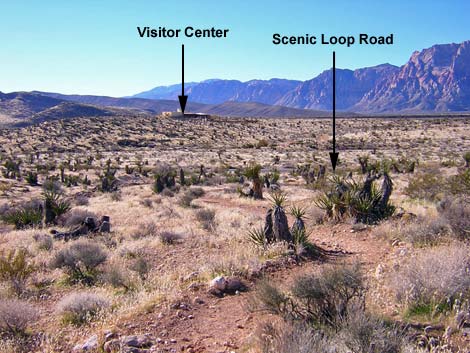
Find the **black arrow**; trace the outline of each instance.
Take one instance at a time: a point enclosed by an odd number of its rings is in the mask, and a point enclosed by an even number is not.
[[[188,97],[188,96],[184,94],[184,44],[182,44],[182,91],[181,95],[178,96],[179,101],[182,113],[184,114],[185,109]]]
[[[336,150],[336,132],[335,128],[336,108],[336,64],[335,53],[333,50],[333,141],[333,152],[330,152],[330,157],[333,170],[334,171],[335,171],[338,158],[339,154]]]

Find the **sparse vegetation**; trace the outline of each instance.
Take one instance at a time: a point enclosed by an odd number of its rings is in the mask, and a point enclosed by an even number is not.
[[[93,320],[94,319],[108,308],[110,304],[106,298],[97,294],[89,292],[78,292],[67,296],[60,301],[57,305],[57,312],[61,317],[63,323],[78,325],[80,325]]]
[[[14,250],[10,250],[7,254],[0,254],[0,279],[9,283],[16,295],[20,295],[24,292],[27,280],[35,270],[35,266],[28,260],[27,255],[28,255],[26,250],[22,248]]]
[[[67,352],[97,334],[100,350],[104,331],[113,330],[111,341],[123,342],[124,336],[158,332],[149,338],[155,350],[160,345],[152,339],[161,336],[169,350],[250,350],[276,353],[303,351],[371,353],[418,352],[417,345],[428,351],[462,350],[462,323],[468,310],[468,202],[470,173],[464,156],[470,149],[466,119],[366,119],[344,119],[337,127],[341,137],[341,162],[333,175],[328,154],[332,143],[326,138],[332,123],[326,119],[185,119],[145,117],[138,115],[71,119],[0,131],[0,263],[2,301],[13,295],[32,310],[31,323],[14,330],[2,325],[0,352]],[[246,282],[248,293],[237,296],[237,290],[230,287],[224,300],[206,298],[216,276],[224,276],[219,284]],[[261,318],[269,320],[256,348],[251,338]],[[243,301],[258,297],[256,309],[249,317]],[[210,337],[197,326],[202,322],[210,322]],[[98,231],[106,214],[110,231]],[[451,327],[449,341],[438,324]],[[419,327],[436,326],[430,333]],[[259,310],[271,312],[270,316],[260,315]],[[361,271],[351,264],[357,263],[361,263]],[[384,173],[390,178],[384,186]]]
[[[27,334],[27,330],[38,318],[38,311],[31,305],[24,301],[13,299],[0,299],[0,332],[15,336],[23,336]]]
[[[96,268],[107,260],[107,255],[103,248],[92,241],[86,240],[78,240],[55,254],[51,264],[52,268],[64,268],[68,273],[72,282],[82,282],[86,284],[92,284],[96,278]]]

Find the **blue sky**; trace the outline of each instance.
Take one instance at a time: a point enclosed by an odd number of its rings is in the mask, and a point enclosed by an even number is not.
[[[302,80],[310,79],[331,66],[331,51],[337,51],[337,67],[353,69],[387,62],[397,65],[405,64],[412,52],[439,43],[459,42],[470,39],[470,27],[468,18],[470,2],[465,0],[434,1],[430,0],[366,1],[331,0],[327,1],[300,0],[282,1],[216,1],[206,0],[194,1],[178,0],[124,1],[96,0],[68,1],[0,0],[0,92],[39,90],[66,93],[91,94],[118,96],[130,95],[160,85],[179,83],[181,74],[180,63],[181,44],[185,43],[186,81],[197,81],[213,78],[248,80],[253,79],[285,78]],[[383,35],[395,34],[394,46],[354,46],[349,48],[328,46],[276,46],[272,44],[272,33],[292,35],[306,34],[356,35],[360,33]],[[189,25],[201,28],[217,27],[230,29],[228,39],[141,39],[137,33],[136,26],[183,28]]]

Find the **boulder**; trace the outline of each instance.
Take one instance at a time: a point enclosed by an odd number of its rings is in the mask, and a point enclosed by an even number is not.
[[[73,352],[96,352],[98,348],[98,336],[96,335],[92,335],[94,336],[89,337],[84,343],[76,345],[73,349]]]

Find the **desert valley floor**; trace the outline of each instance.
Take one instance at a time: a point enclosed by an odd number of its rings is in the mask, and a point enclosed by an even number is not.
[[[329,154],[331,150],[331,119],[243,119],[215,117],[188,119],[138,116],[69,119],[0,131],[0,299],[0,352],[300,352],[299,346],[322,352],[470,352],[470,200],[470,120],[463,118],[346,118],[337,120],[337,150],[341,153],[335,175],[332,171]],[[387,179],[392,182],[391,195],[382,206]],[[269,231],[268,216],[274,220]]]

